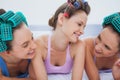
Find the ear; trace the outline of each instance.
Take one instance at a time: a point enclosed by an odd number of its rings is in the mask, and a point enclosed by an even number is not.
[[[58,24],[62,25],[65,18],[63,14],[64,13],[59,13],[58,18]]]
[[[9,54],[9,51],[4,51],[3,53],[5,54]]]

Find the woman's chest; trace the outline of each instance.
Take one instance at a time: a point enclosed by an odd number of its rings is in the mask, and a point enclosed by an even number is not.
[[[112,69],[113,66],[116,60],[117,59],[96,59],[96,62],[95,63],[97,67],[99,70],[103,70]]]
[[[28,67],[28,62],[24,61],[25,62],[22,62],[18,64],[7,64],[8,69],[10,76],[14,77],[18,76],[18,75],[26,72]]]

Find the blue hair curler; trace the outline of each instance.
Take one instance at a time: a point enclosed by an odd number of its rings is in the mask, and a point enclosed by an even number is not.
[[[104,26],[106,24],[107,24],[111,23],[112,19],[120,15],[117,13],[115,13],[111,15],[104,18],[104,20],[102,24]]]
[[[118,32],[120,33],[120,16],[113,18],[113,20],[111,22],[114,27],[117,31]]]
[[[12,40],[13,39],[12,32],[12,26],[9,24],[4,23],[2,24],[1,24],[0,28],[1,26],[1,40],[4,41]]]
[[[21,12],[17,12],[15,15],[8,19],[8,22],[12,23],[13,27],[15,27],[22,22],[24,22],[27,26],[27,22],[25,17]]]
[[[6,43],[1,40],[0,41],[0,52],[5,52],[3,51],[7,50],[7,48]]]
[[[0,16],[0,19],[5,22],[11,17],[15,14],[11,11],[9,11],[5,13]]]
[[[76,0],[73,4],[76,9],[79,9],[81,7],[79,2],[77,1]]]

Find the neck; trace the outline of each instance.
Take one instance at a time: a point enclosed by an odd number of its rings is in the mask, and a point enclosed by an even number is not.
[[[67,40],[68,39],[62,36],[63,35],[53,34],[51,38],[51,46],[54,50],[59,51],[65,51],[68,45],[69,45],[69,41]]]
[[[22,61],[24,60],[22,60],[17,58],[12,55],[10,54],[12,53],[6,54],[8,53],[3,54],[5,53],[1,54],[1,55],[5,61],[6,63],[13,64],[17,64],[21,62]]]

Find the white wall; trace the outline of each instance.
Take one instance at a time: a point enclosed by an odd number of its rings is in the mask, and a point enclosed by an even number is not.
[[[34,25],[47,25],[48,20],[58,7],[59,6],[66,1],[68,0],[0,0],[0,8],[5,8],[3,9],[7,10],[22,11],[26,16],[28,20],[29,24]],[[89,24],[101,24],[103,17],[112,13],[120,11],[120,0],[88,0],[89,3],[91,7],[91,12],[89,16],[88,23]]]

